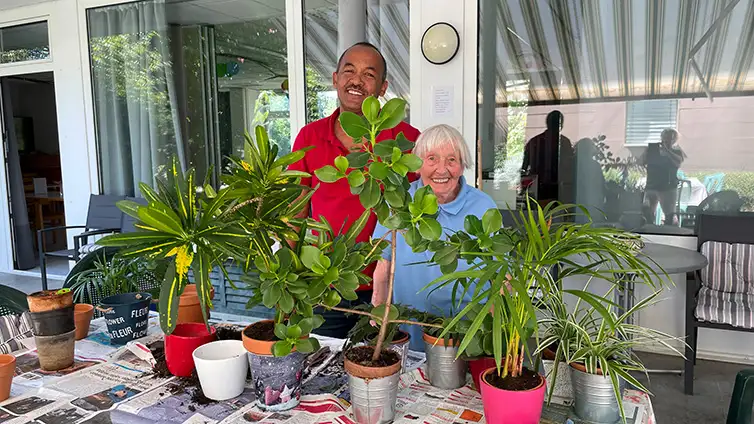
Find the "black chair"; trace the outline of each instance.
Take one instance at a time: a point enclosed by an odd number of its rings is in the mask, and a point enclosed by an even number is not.
[[[727,417],[726,424],[752,424],[752,409],[754,405],[754,370],[750,369],[744,369],[737,374],[735,381],[734,389],[732,394]]]
[[[90,195],[86,224],[75,226],[60,226],[41,229],[37,231],[37,236],[42,284],[42,289],[47,291],[46,257],[51,256],[76,261],[80,258],[79,248],[88,243],[88,237],[112,233],[120,231],[123,213],[116,207],[116,202],[125,199],[125,196],[103,195]],[[46,233],[57,231],[66,231],[72,229],[84,229],[81,233],[74,237],[74,248],[48,252],[44,252],[44,238]]]
[[[698,327],[734,331],[754,332],[754,302],[748,303],[750,288],[745,287],[752,276],[743,276],[752,268],[748,262],[754,260],[754,213],[726,213],[715,214],[703,213],[697,217],[697,235],[698,251],[706,256],[709,262],[707,267],[693,273],[693,278],[687,278],[685,330],[687,343],[684,373],[684,389],[686,394],[693,394],[693,375],[697,349]],[[732,276],[732,279],[725,280],[726,276]]]

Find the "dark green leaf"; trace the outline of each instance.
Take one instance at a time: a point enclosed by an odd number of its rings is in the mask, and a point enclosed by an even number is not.
[[[369,126],[363,117],[351,112],[345,111],[339,115],[339,121],[344,131],[347,135],[355,140],[359,140],[370,132]]]
[[[292,312],[294,305],[294,300],[290,293],[286,291],[282,291],[281,298],[280,296],[279,303],[280,309],[287,314]]]
[[[313,329],[313,322],[312,318],[303,318],[305,319],[301,319],[298,323],[299,328],[300,326],[301,332],[304,336],[305,335],[309,334]]]
[[[284,341],[279,341],[273,344],[272,350],[273,356],[278,357],[282,357],[286,356],[291,353],[293,346],[291,342],[287,340],[282,340]]]
[[[285,325],[280,323],[275,323],[274,328],[274,333],[276,337],[280,340],[285,340],[286,338],[287,330]]]
[[[378,156],[384,159],[391,158],[392,156],[393,148],[397,147],[397,143],[393,140],[385,140],[377,143],[374,147],[374,153]]]
[[[336,168],[330,165],[327,165],[314,171],[317,178],[322,181],[328,183],[332,183],[337,181],[343,177]]]
[[[308,297],[312,301],[319,298],[326,290],[328,285],[322,281],[318,281],[318,282],[311,284],[307,290]],[[301,302],[298,303],[301,304]]]
[[[366,182],[362,191],[359,196],[362,206],[366,209],[371,209],[379,203],[381,199],[380,193],[380,189],[378,184],[375,180],[370,178]]]
[[[384,201],[380,201],[374,208],[374,213],[375,213],[377,217],[379,222],[383,222],[386,220],[390,213],[389,208],[386,202]]]
[[[390,321],[398,319],[400,314],[399,310],[395,304],[391,304],[388,316],[388,321]],[[383,316],[384,316],[385,310],[385,305],[383,304],[375,307],[371,310],[371,314],[377,317],[380,317],[380,323]]]
[[[397,97],[389,100],[383,107],[379,116],[381,123],[378,129],[382,130],[396,127],[405,117],[405,109],[406,101],[401,98]]]
[[[402,132],[397,135],[396,139],[395,139],[398,146],[401,150],[403,152],[409,152],[413,149],[414,145],[414,143],[407,139],[403,133],[404,132]]]
[[[320,347],[319,341],[315,338],[311,337],[309,338],[300,339],[296,341],[296,350],[304,354],[319,351]]]
[[[391,207],[395,208],[399,208],[403,207],[404,203],[405,192],[401,189],[402,190],[388,191],[384,192],[384,197],[387,202]]]
[[[341,301],[341,297],[339,293],[338,295],[338,292],[334,290],[330,290],[325,296],[324,300],[324,304],[330,307],[332,307],[337,306]]]
[[[464,227],[465,231],[472,235],[477,236],[483,233],[483,228],[481,220],[474,215],[466,215],[464,223]]]
[[[391,170],[389,171],[387,177],[387,181],[391,184],[395,186],[401,186],[403,182],[403,177],[401,176],[397,173]]]
[[[456,247],[451,245],[447,245],[436,251],[433,257],[432,261],[438,264],[443,265],[447,265],[457,261],[458,251]]]
[[[179,296],[179,282],[175,267],[175,262],[171,261],[166,271],[163,284],[161,285],[159,304],[160,326],[165,334],[171,334],[177,324]]]
[[[370,154],[367,152],[355,152],[350,154],[346,157],[350,168],[355,168],[360,169],[364,167],[368,162],[370,158]]]
[[[302,263],[309,269],[313,269],[317,264],[321,266],[320,260],[321,252],[317,247],[311,246],[302,246],[301,251],[300,258]]]
[[[419,231],[414,227],[410,227],[404,235],[407,244],[412,248],[416,245],[423,240]]]
[[[273,285],[267,290],[263,291],[263,304],[268,308],[274,308],[278,302],[282,294],[280,287]]]
[[[355,187],[363,185],[365,181],[364,173],[360,170],[353,170],[347,176],[349,184],[351,187]]]

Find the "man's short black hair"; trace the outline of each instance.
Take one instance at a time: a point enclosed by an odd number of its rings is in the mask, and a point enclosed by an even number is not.
[[[339,72],[341,65],[346,53],[353,47],[362,46],[368,47],[374,49],[379,55],[382,61],[383,67],[382,82],[386,81],[387,71],[387,66],[386,59],[378,48],[374,45],[368,42],[359,42],[354,44],[345,50],[341,55],[337,63],[336,72]]]

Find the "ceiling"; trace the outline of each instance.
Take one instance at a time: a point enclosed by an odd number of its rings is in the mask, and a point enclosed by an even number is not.
[[[0,10],[6,10],[22,6],[25,6],[47,2],[49,2],[52,0],[0,0]]]

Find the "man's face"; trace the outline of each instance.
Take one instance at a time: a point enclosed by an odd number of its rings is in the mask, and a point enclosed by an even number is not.
[[[361,107],[365,98],[371,95],[377,97],[383,96],[388,86],[387,81],[383,81],[384,70],[382,60],[378,52],[367,46],[356,46],[349,49],[344,56],[338,70],[333,73],[333,85],[337,90],[340,106],[343,110],[361,114]]]

